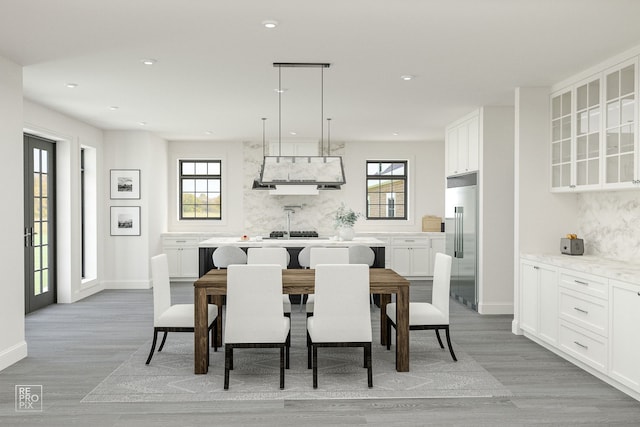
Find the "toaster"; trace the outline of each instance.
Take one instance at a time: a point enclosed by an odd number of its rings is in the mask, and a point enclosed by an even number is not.
[[[561,238],[561,242],[560,246],[562,254],[575,255],[583,255],[584,251],[584,244],[583,239],[575,238],[577,239]]]

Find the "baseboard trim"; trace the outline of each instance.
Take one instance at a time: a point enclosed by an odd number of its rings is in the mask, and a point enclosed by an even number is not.
[[[135,281],[103,281],[104,289],[152,289],[152,284],[151,280],[137,280]]]
[[[27,345],[26,341],[22,341],[17,344],[12,346],[5,350],[0,353],[0,371],[14,364],[23,358],[27,357]]]
[[[486,303],[478,302],[478,313],[482,314],[495,315],[514,314],[514,307],[513,303]]]

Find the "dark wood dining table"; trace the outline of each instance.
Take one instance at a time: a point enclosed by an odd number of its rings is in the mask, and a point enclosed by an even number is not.
[[[401,372],[409,372],[409,281],[391,269],[370,268],[370,294],[380,294],[380,344],[386,346],[388,338],[386,333],[387,329],[386,303],[391,302],[391,295],[395,293],[397,306],[396,349],[396,371]],[[194,366],[195,374],[207,374],[209,364],[209,347],[207,315],[207,305],[209,301],[219,307],[218,326],[216,339],[218,346],[222,346],[222,332],[221,309],[223,305],[223,298],[227,290],[227,269],[212,269],[194,283],[195,324],[194,337]],[[285,269],[282,274],[283,288],[283,293],[297,295],[314,293],[315,269]]]

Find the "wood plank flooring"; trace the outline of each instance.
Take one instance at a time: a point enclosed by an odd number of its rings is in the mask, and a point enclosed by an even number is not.
[[[636,401],[525,338],[511,334],[511,316],[482,316],[452,301],[452,337],[454,344],[462,348],[514,393],[514,397],[508,398],[299,401],[271,402],[161,403],[80,403],[81,399],[152,336],[152,292],[148,290],[123,291],[111,289],[72,305],[54,305],[27,316],[26,327],[29,357],[0,372],[0,425],[23,426],[39,425],[48,426],[201,426],[352,425],[414,426],[419,425],[493,426],[550,425],[640,426],[640,402]],[[21,413],[14,410],[14,388],[15,384],[43,384],[43,413]],[[171,285],[175,302],[190,302],[193,297],[192,284],[175,284]],[[413,282],[411,300],[429,299],[430,289],[428,282]]]

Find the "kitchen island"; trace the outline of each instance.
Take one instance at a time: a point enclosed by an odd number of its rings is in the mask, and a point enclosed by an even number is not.
[[[261,239],[252,238],[248,240],[242,240],[238,237],[215,237],[203,241],[199,243],[199,272],[201,277],[211,269],[216,267],[213,262],[212,255],[215,249],[222,246],[234,246],[239,247],[245,250],[251,247],[286,247],[289,253],[291,261],[288,268],[300,268],[298,261],[298,254],[305,246],[330,247],[347,247],[361,245],[370,247],[374,252],[375,256],[373,268],[385,268],[385,246],[384,242],[378,239],[370,237],[357,237],[349,241],[343,241],[331,238],[320,238],[270,239],[265,238]]]

